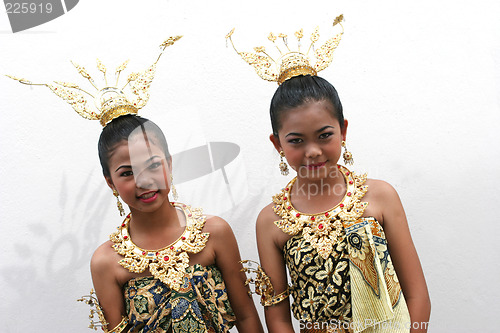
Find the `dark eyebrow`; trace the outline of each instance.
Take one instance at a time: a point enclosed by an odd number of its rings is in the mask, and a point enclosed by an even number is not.
[[[129,169],[133,168],[129,165],[122,165],[118,167],[115,171],[116,173],[119,169],[124,168],[131,168]]]
[[[298,133],[290,132],[292,133],[288,133],[285,137],[292,136],[302,136],[302,134]]]
[[[160,158],[161,160],[161,157],[157,155],[155,155],[151,157],[146,160],[145,163],[146,164],[153,160],[155,158]],[[130,165],[122,165],[118,167],[115,171],[116,173],[119,169],[124,168],[130,168],[131,170],[132,166]]]
[[[335,127],[330,125],[326,125],[315,132],[319,133],[329,128],[330,128],[334,129]],[[299,133],[291,132],[292,133],[288,133],[285,137],[285,138],[289,136],[303,136],[303,135]]]
[[[316,131],[318,133],[323,131],[329,128],[333,129],[336,127],[329,125],[327,125],[325,126],[320,129]]]

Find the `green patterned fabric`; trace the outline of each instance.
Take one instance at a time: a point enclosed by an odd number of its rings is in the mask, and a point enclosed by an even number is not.
[[[128,332],[153,332],[157,333],[170,332],[174,333],[183,332],[195,333],[214,332],[228,332],[235,322],[235,317],[230,305],[222,275],[216,266],[204,267],[198,264],[188,268],[192,274],[192,278],[185,277],[184,282],[180,290],[176,291],[169,288],[159,280],[153,277],[143,277],[130,280],[123,286],[127,314],[130,322]]]

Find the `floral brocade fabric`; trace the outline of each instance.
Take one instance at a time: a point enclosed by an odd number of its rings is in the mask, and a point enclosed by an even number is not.
[[[355,221],[343,223],[343,232],[337,240],[329,257],[325,259],[300,235],[292,236],[284,246],[284,256],[291,278],[290,292],[293,297],[292,310],[295,318],[304,322],[330,322],[334,320],[351,323],[353,332],[373,333],[377,332],[406,333],[410,330],[405,327],[410,321],[407,306],[387,248],[387,242],[382,227],[373,217],[362,217]],[[400,326],[385,330],[375,325],[381,322],[395,323]]]
[[[166,332],[178,333],[183,332],[195,333],[210,332],[228,332],[235,322],[235,317],[230,305],[221,273],[216,266],[203,267],[197,264],[187,269],[192,271],[192,279],[186,277],[179,291],[172,290],[159,280],[151,276],[132,279],[123,286],[127,316],[129,320],[128,332],[138,332],[142,333],[149,332],[161,333]]]
[[[349,273],[349,257],[346,244],[346,238],[344,233],[334,246],[331,254],[327,259],[323,259],[317,252],[310,243],[305,240],[301,235],[294,236],[284,245],[284,257],[290,273],[292,284],[290,289],[293,299],[292,310],[294,317],[300,320],[309,322],[328,321],[332,319],[351,320],[351,299]]]

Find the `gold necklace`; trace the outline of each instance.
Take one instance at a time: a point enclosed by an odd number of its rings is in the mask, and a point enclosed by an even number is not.
[[[110,235],[110,240],[114,243],[113,247],[116,252],[124,257],[118,263],[131,272],[138,273],[143,273],[147,267],[153,276],[161,281],[171,288],[177,291],[179,290],[185,276],[192,278],[185,270],[189,265],[189,257],[188,253],[199,253],[205,246],[210,233],[201,233],[206,220],[200,208],[192,208],[188,205],[177,203],[172,203],[174,207],[182,210],[186,218],[186,226],[184,231],[180,237],[173,243],[163,248],[155,250],[147,250],[139,247],[133,243],[128,231],[130,219],[130,213],[126,218],[117,231]]]
[[[346,193],[343,198],[337,205],[330,209],[321,213],[309,214],[298,211],[292,204],[290,196],[292,188],[298,177],[293,178],[284,189],[273,197],[274,207],[274,211],[281,219],[274,222],[282,231],[292,236],[298,234],[301,230],[303,236],[317,251],[324,259],[328,258],[333,250],[333,246],[337,241],[343,230],[343,222],[355,221],[362,216],[368,203],[360,201],[369,187],[365,185],[366,179],[366,174],[360,175],[356,175],[343,166],[338,165],[338,169],[344,175],[346,186]]]

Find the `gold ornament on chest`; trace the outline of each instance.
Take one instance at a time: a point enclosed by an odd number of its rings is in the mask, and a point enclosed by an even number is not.
[[[351,222],[361,218],[368,203],[360,201],[369,187],[365,185],[366,179],[366,174],[358,176],[351,172],[343,166],[338,165],[339,171],[343,174],[346,185],[346,192],[342,200],[335,206],[329,210],[320,213],[310,214],[304,213],[299,211],[292,205],[290,196],[292,188],[297,178],[295,178],[279,193],[273,197],[274,207],[274,211],[281,219],[274,222],[282,231],[290,235],[296,235],[301,231],[305,240],[309,242],[324,259],[328,258],[332,252],[334,245],[344,236],[344,222]]]
[[[186,226],[184,231],[180,237],[174,242],[166,247],[155,250],[149,250],[143,249],[134,244],[131,239],[128,231],[130,219],[130,214],[125,220],[122,225],[118,227],[118,231],[110,235],[110,239],[114,244],[112,245],[115,251],[125,257],[119,261],[120,265],[134,273],[142,273],[148,268],[153,276],[161,281],[174,290],[178,291],[185,277],[192,278],[186,270],[189,266],[189,257],[188,253],[197,253],[204,249],[210,233],[202,233],[206,218],[202,213],[201,209],[178,203],[173,203],[174,207],[182,210],[186,218]]]

